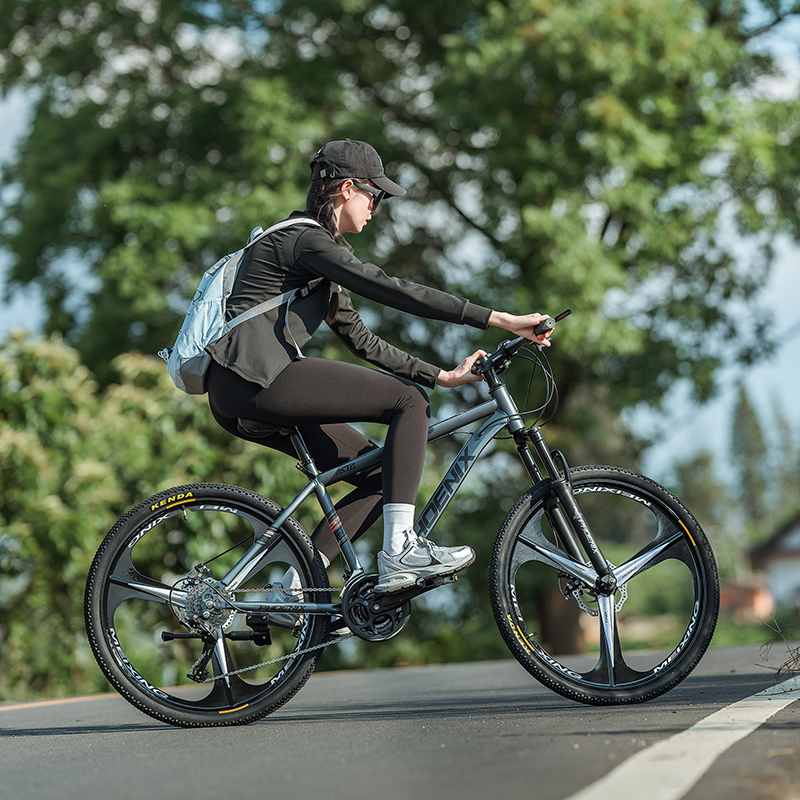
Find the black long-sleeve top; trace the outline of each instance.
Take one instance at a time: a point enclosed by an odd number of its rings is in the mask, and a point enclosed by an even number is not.
[[[287,312],[285,305],[242,323],[221,339],[206,348],[214,360],[252,382],[267,387],[297,355],[292,336],[300,349],[307,343],[324,319],[332,292],[339,291],[339,311],[330,328],[354,354],[389,372],[432,388],[441,368],[412,356],[384,341],[366,327],[352,304],[351,292],[413,315],[487,329],[491,310],[461,298],[412,282],[388,276],[377,266],[359,261],[347,247],[337,244],[327,230],[318,226],[294,225],[278,231],[252,245],[242,261],[227,307],[228,320],[273,296],[307,285],[318,277],[323,279],[307,297],[294,299]],[[308,215],[296,211],[291,217]]]

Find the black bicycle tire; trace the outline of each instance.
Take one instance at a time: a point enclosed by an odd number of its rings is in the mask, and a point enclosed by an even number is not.
[[[507,646],[516,659],[531,675],[548,688],[570,699],[590,705],[612,705],[641,703],[655,698],[674,688],[691,673],[705,653],[712,639],[719,611],[719,580],[715,560],[708,540],[694,516],[672,493],[656,482],[635,472],[615,467],[588,466],[572,469],[571,474],[572,489],[588,491],[593,484],[609,487],[602,491],[618,491],[641,495],[658,504],[660,510],[678,520],[694,547],[690,549],[697,560],[702,588],[696,625],[687,641],[680,643],[678,652],[672,660],[650,678],[624,688],[593,685],[570,676],[560,663],[544,650],[521,635],[510,587],[509,562],[515,541],[525,521],[546,502],[555,500],[551,482],[546,481],[533,487],[518,499],[508,513],[497,535],[490,558],[489,577],[490,598],[496,623]],[[598,541],[601,551],[604,542]]]
[[[106,581],[120,551],[171,503],[181,504],[187,502],[232,504],[273,520],[282,509],[272,501],[245,488],[215,483],[200,483],[170,488],[148,498],[121,517],[104,538],[93,560],[87,579],[84,606],[86,631],[93,654],[101,670],[118,693],[139,710],[158,720],[181,727],[207,727],[245,724],[268,715],[283,705],[301,689],[313,672],[322,652],[321,648],[299,656],[280,683],[244,708],[212,712],[186,709],[159,697],[157,687],[145,687],[124,669],[115,653],[118,643],[113,642],[104,620],[104,604],[108,589]],[[325,588],[329,585],[326,571],[306,532],[293,518],[289,519],[280,531],[302,559],[312,585],[317,588]],[[326,616],[311,616],[307,623],[310,627],[308,648],[322,644],[327,638],[330,619]],[[330,592],[316,595],[317,602],[330,602]]]

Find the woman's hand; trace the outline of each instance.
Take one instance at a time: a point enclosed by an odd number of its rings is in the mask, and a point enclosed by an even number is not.
[[[472,368],[476,360],[487,353],[483,350],[479,350],[466,358],[456,367],[452,370],[448,371],[441,370],[437,379],[437,385],[448,388],[453,388],[471,382],[477,382],[483,380],[482,376],[472,373]]]
[[[548,315],[535,313],[519,316],[493,310],[489,320],[489,325],[504,329],[545,346],[550,346],[550,336],[553,330],[541,335],[536,335],[533,329],[540,322],[548,318]]]

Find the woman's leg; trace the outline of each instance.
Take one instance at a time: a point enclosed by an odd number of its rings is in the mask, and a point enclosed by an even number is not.
[[[279,425],[320,427],[323,436],[328,425],[360,421],[388,424],[382,474],[383,500],[386,506],[406,506],[413,520],[413,506],[422,472],[429,419],[429,406],[426,394],[413,383],[375,370],[333,361],[306,358],[291,363],[267,390],[248,382],[226,370],[212,369],[209,376],[209,397],[216,416],[228,421],[226,428],[231,431],[237,417],[254,418]],[[476,554],[468,547],[440,547],[413,534],[413,530],[389,537],[384,529],[384,548],[377,557],[380,578],[375,588],[382,592],[401,591],[423,579],[452,574],[471,564]],[[326,556],[332,551],[332,541],[321,524],[315,533],[315,543]],[[348,522],[340,513],[346,531]],[[277,448],[287,452],[285,443]]]
[[[253,409],[259,413],[255,418],[284,425],[324,425],[333,423],[376,422],[389,426],[384,443],[383,479],[384,503],[414,503],[422,473],[430,414],[428,398],[423,389],[412,382],[369,368],[323,359],[304,358],[291,363],[268,388],[253,397]]]
[[[358,487],[337,504],[337,510],[349,535],[355,540],[380,516],[382,501],[413,506],[422,470],[429,418],[429,409],[426,394],[413,383],[367,368],[319,359],[302,359],[291,364],[268,389],[264,389],[213,363],[209,372],[209,397],[212,411],[219,424],[234,435],[241,436],[236,424],[237,417],[253,418],[277,424],[298,426],[318,466],[324,470],[340,465],[376,446],[344,422],[371,421],[387,424],[386,453],[382,472],[379,467],[353,481]],[[331,560],[338,552],[338,544],[324,519],[313,534],[314,541],[319,550]],[[295,456],[288,437],[275,434],[267,437],[242,437]]]

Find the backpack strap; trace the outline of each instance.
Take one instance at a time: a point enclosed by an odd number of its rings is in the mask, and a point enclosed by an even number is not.
[[[253,236],[253,234],[257,228],[251,233],[251,237],[242,249],[245,250],[258,241],[267,236],[284,228],[297,224],[305,224],[323,227],[318,221],[307,217],[297,217],[284,220]]]
[[[227,323],[227,329],[230,330],[240,324],[259,315],[267,312],[285,303],[288,304],[297,297],[306,297],[324,278],[316,278],[305,286],[292,290],[283,293],[259,304],[238,315]]]
[[[316,278],[305,286],[285,292],[259,304],[241,313],[229,321],[226,326],[227,331],[246,321],[284,304],[289,304],[297,297],[305,297],[322,282],[323,278]],[[313,219],[300,217],[287,219],[270,227],[253,238],[246,244],[243,250],[248,248],[253,244],[272,233],[295,224],[308,224],[323,227],[320,223]],[[295,342],[295,348],[299,351]]]

